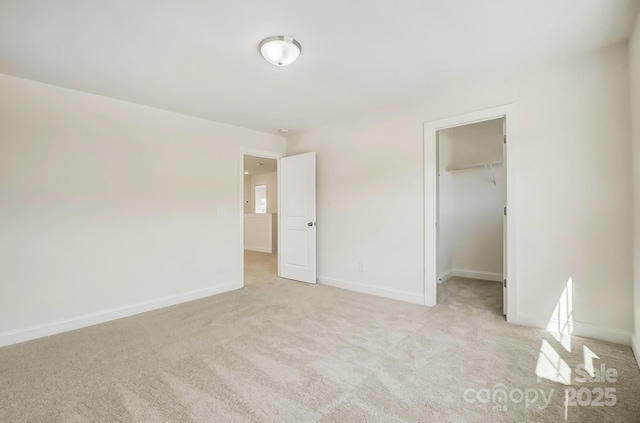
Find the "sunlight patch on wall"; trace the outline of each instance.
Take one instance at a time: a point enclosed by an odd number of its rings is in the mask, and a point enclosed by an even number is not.
[[[571,338],[573,331],[573,284],[572,277],[569,277],[565,286],[547,323],[546,329],[567,352],[571,353]],[[543,378],[567,385],[571,385],[571,368],[550,343],[543,339],[540,349],[536,370],[536,374],[539,379]]]
[[[569,278],[563,291],[558,300],[554,310],[550,317],[546,327],[546,329],[564,348],[567,352],[571,352],[571,337],[574,328],[573,315],[573,304],[572,300],[573,296],[573,284],[572,277]]]

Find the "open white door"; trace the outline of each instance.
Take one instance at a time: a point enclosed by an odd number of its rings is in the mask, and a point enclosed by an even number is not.
[[[279,159],[279,213],[280,217],[279,230],[279,261],[278,272],[280,277],[311,283],[316,283],[316,196],[315,173],[315,153],[308,153]]]
[[[505,196],[505,200],[503,218],[503,314],[507,316],[507,250],[507,223],[506,190],[507,185],[506,180],[507,174],[506,169],[507,161],[506,140],[507,136],[506,131],[506,117],[502,119],[503,125],[503,160],[505,183],[504,182]]]

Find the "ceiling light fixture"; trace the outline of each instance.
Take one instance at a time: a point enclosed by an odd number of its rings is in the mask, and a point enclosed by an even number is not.
[[[299,42],[289,36],[273,36],[265,39],[260,42],[259,47],[260,52],[265,59],[270,63],[277,66],[287,66],[297,60],[301,53],[302,48]]]

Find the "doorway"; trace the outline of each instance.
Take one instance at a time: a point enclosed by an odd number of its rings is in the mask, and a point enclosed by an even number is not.
[[[244,153],[242,170],[243,176],[243,237],[242,241],[243,257],[243,273],[245,285],[267,285],[271,279],[277,278],[278,254],[278,160]]]
[[[503,270],[502,274],[503,310],[508,322],[517,323],[517,251],[516,247],[517,185],[517,168],[516,164],[517,150],[517,116],[515,103],[428,122],[424,124],[424,235],[425,245],[424,302],[428,307],[437,305],[438,273],[438,170],[438,131],[503,118],[503,163],[502,167],[506,181],[505,207],[503,209]]]
[[[505,216],[503,212],[506,205],[506,175],[504,163],[504,152],[505,118],[494,119],[438,130],[436,134],[437,150],[437,273],[438,277],[437,296],[438,303],[468,306],[485,310],[501,315],[505,313],[505,302],[503,298],[504,260],[504,238]]]
[[[315,152],[309,152],[286,157],[282,154],[240,147],[239,183],[240,199],[239,217],[240,221],[239,262],[239,280],[244,288],[246,269],[250,272],[252,277],[264,278],[275,281],[279,277],[309,283],[317,283],[316,264],[316,201]],[[270,220],[270,234],[262,237],[262,242],[255,241],[249,227],[257,219]],[[268,176],[255,176],[259,174],[267,174]],[[264,239],[271,240],[270,245]],[[272,182],[275,173],[275,184]]]

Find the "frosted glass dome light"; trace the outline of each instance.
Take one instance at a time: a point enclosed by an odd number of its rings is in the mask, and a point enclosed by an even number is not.
[[[276,66],[287,66],[297,60],[301,53],[301,47],[300,43],[291,37],[287,36],[273,36],[265,39],[260,43],[259,48],[262,55],[268,62]]]

